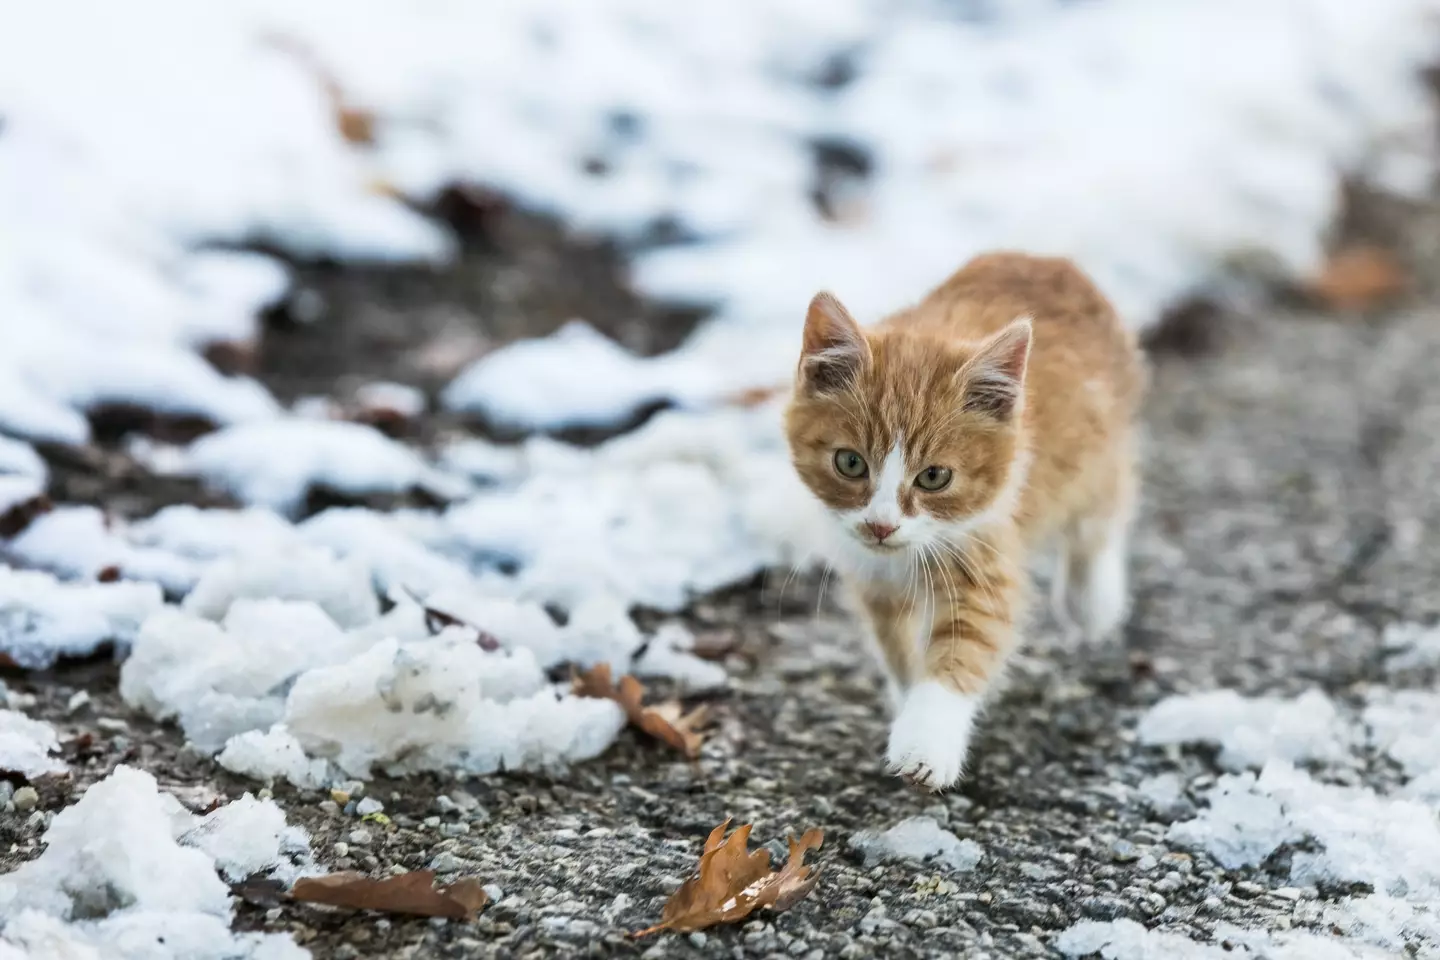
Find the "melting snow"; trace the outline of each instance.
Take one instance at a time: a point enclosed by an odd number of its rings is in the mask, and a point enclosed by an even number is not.
[[[134,638],[144,620],[163,605],[161,590],[153,584],[135,583],[74,584],[59,582],[54,576],[41,572],[16,571],[0,566],[0,652],[24,667],[44,667],[61,657],[88,654],[101,644],[109,641],[126,647]]]
[[[103,781],[90,788],[76,804],[58,813],[44,835],[45,853],[0,879],[0,941],[45,956],[99,956],[156,960],[209,957],[293,960],[309,956],[283,935],[232,934],[230,891],[217,870],[233,878],[260,872],[291,880],[309,859],[308,839],[300,830],[284,826],[284,816],[272,802],[245,797],[201,819],[190,814],[172,797],[159,791],[150,774],[122,765]]]
[[[974,841],[961,839],[951,832],[942,828],[934,818],[921,816],[907,819],[881,833],[864,831],[852,836],[848,844],[863,855],[868,865],[884,859],[903,859],[919,861],[933,860],[957,872],[965,872],[975,868],[983,856],[983,851]]]
[[[19,712],[11,710],[0,710],[0,775],[13,772],[30,780],[45,774],[63,772],[66,768],[65,762],[51,755],[59,750],[59,742],[54,729],[50,724],[32,719]]]
[[[1141,719],[1138,730],[1141,743],[1151,745],[1204,742],[1220,745],[1219,763],[1230,770],[1261,766],[1270,759],[1301,760],[1336,760],[1348,755],[1347,745],[1348,729],[1330,699],[1318,690],[1311,690],[1293,700],[1274,698],[1246,698],[1231,690],[1217,690],[1185,696],[1170,697],[1153,706]]]

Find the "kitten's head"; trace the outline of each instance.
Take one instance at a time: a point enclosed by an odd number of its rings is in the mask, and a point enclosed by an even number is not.
[[[1030,320],[1021,317],[982,343],[964,343],[903,325],[863,330],[835,298],[821,292],[810,303],[795,388],[785,423],[793,461],[804,484],[828,507],[846,543],[857,545],[868,556],[903,556],[908,550],[944,551],[994,512],[1011,508],[1024,470],[1021,430],[1025,374],[1032,334]]]

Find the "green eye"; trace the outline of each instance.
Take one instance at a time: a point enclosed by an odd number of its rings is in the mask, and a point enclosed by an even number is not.
[[[931,466],[920,472],[915,479],[915,484],[922,489],[931,492],[941,491],[950,484],[952,477],[952,471],[948,468],[936,466]]]
[[[868,467],[863,457],[854,450],[842,449],[835,454],[834,461],[836,471],[842,476],[849,479],[857,479],[864,478],[868,472]]]

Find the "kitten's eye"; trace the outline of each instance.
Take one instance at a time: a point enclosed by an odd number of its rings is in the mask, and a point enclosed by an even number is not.
[[[835,468],[840,475],[849,479],[862,479],[868,474],[868,467],[863,457],[855,451],[847,449],[842,449],[835,454],[834,461]]]
[[[936,492],[942,490],[950,484],[952,477],[952,471],[948,468],[936,466],[931,466],[920,472],[916,477],[915,484],[922,489],[931,492]]]

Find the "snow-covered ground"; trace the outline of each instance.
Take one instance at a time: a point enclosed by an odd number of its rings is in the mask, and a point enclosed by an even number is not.
[[[678,677],[694,688],[725,682],[674,623],[648,638],[629,618],[636,605],[675,615],[694,598],[772,567],[803,564],[809,506],[787,467],[774,403],[740,409],[720,400],[788,377],[804,301],[829,286],[866,319],[914,298],[971,254],[1000,245],[1077,257],[1138,327],[1186,294],[1216,286],[1237,257],[1298,277],[1315,270],[1345,172],[1405,194],[1427,187],[1434,124],[1418,74],[1436,49],[1436,0],[1121,0],[976,4],[869,0],[536,0],[485,4],[142,0],[84,10],[31,3],[0,31],[0,514],[35,498],[47,474],[30,441],[87,442],[86,412],[113,403],[199,417],[219,428],[185,447],[136,446],[155,472],[197,475],[248,505],[238,512],[178,507],[127,525],[90,506],[59,505],[0,548],[23,572],[0,569],[0,653],[29,668],[112,643],[125,655],[123,694],[236,772],[314,787],[381,768],[394,772],[552,768],[603,752],[624,722],[614,703],[574,698],[545,671],[565,661]],[[481,358],[440,393],[442,405],[520,429],[613,423],[656,397],[682,408],[592,450],[535,437],[513,448],[472,440],[419,451],[368,428],[287,410],[257,381],[212,370],[198,349],[257,338],[259,310],[285,296],[290,280],[281,261],[236,247],[267,243],[304,259],[446,263],[455,240],[413,209],[454,182],[490,184],[575,226],[638,242],[663,218],[697,242],[634,249],[633,282],[644,296],[715,306],[714,316],[674,355],[640,361],[579,323]],[[1408,930],[1435,923],[1435,833],[1391,835],[1376,818],[1435,815],[1433,745],[1409,732],[1437,715],[1429,700],[1380,695],[1355,719],[1318,695],[1290,705],[1211,694],[1163,705],[1140,728],[1146,742],[1212,741],[1235,774],[1217,784],[1206,812],[1174,837],[1249,863],[1289,838],[1312,837],[1324,851],[1294,870],[1376,887],[1334,924],[1384,946],[1398,941],[1373,904]],[[148,824],[149,856],[181,858],[196,880],[180,903],[197,938],[229,916],[225,891],[199,876],[225,867],[225,851],[185,840],[140,774],[125,771],[104,787]],[[1341,763],[1357,749],[1385,750],[1410,778],[1403,797],[1332,785],[1288,764]],[[100,927],[58,928],[70,915],[58,899],[18,914],[0,892],[4,938],[17,945],[95,941]],[[434,512],[347,510],[300,518],[306,490],[318,485],[353,495],[421,490],[447,506]],[[86,850],[86,796],[30,871],[25,897],[49,896]],[[8,713],[0,719],[0,767],[33,776],[55,766],[53,733]],[[820,168],[817,143],[852,147],[868,158],[863,175]],[[93,853],[98,868],[135,870],[130,847]],[[256,940],[234,949],[279,958],[288,948]],[[426,606],[470,624],[432,631]],[[143,925],[145,916],[115,914],[101,924]]]

